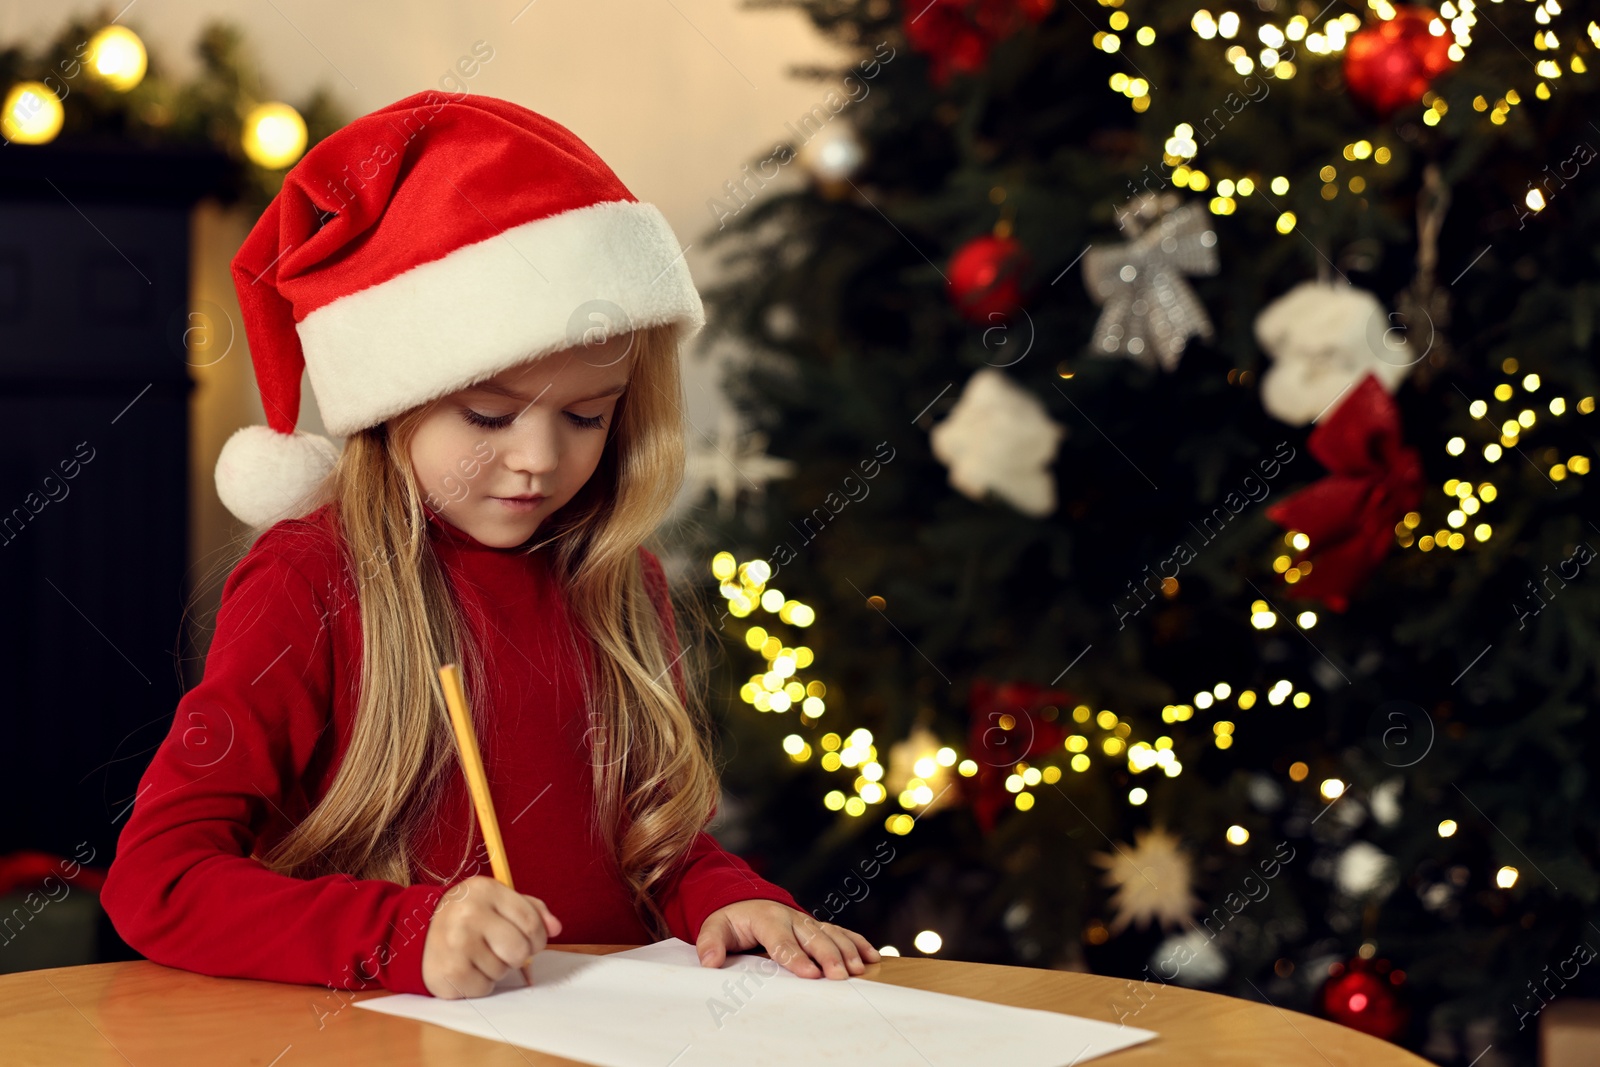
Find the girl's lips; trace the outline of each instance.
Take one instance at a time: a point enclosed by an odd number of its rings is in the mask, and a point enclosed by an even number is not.
[[[527,498],[496,497],[492,498],[513,511],[525,512],[535,510],[543,501],[546,497],[538,496],[537,497]]]

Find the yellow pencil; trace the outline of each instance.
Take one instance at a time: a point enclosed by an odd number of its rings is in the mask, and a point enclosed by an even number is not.
[[[439,674],[477,816],[486,844],[494,877],[509,889],[515,889],[492,801],[479,749],[469,716],[460,670],[457,664],[451,663],[440,667]],[[530,959],[521,968],[525,981],[531,986]]]

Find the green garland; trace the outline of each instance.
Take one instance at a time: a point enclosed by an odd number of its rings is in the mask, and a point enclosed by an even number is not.
[[[150,50],[146,76],[128,92],[117,91],[92,73],[82,59],[87,43],[116,17],[114,11],[106,7],[92,17],[70,20],[51,42],[34,52],[17,45],[0,49],[0,97],[21,80],[43,82],[62,102],[65,117],[57,142],[129,141],[153,147],[212,145],[240,164],[239,203],[257,217],[281,188],[285,169],[266,169],[249,160],[241,146],[245,119],[255,106],[274,101],[238,27],[222,20],[206,24],[195,47],[202,64],[199,76],[185,83],[174,78],[158,54]],[[327,88],[320,85],[299,103],[292,103],[306,124],[308,148],[348,122]],[[10,150],[26,151],[37,146],[17,145]]]

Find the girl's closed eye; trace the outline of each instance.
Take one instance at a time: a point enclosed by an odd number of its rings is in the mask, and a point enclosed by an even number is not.
[[[515,413],[501,416],[488,416],[467,407],[461,411],[466,421],[476,426],[489,429],[503,429],[515,419]],[[604,415],[584,416],[569,412],[564,413],[573,424],[581,428],[589,429],[600,428],[604,425]]]

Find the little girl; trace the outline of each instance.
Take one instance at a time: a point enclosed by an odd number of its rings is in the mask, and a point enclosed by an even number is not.
[[[217,465],[217,491],[232,513],[261,532],[226,581],[203,679],[184,699],[140,786],[101,898],[120,935],[152,960],[209,974],[462,997],[479,996],[549,943],[640,943],[673,935],[696,944],[703,966],[720,966],[729,951],[763,949],[798,976],[844,978],[880,957],[861,935],[815,918],[704,832],[719,793],[702,699],[686,682],[664,572],[644,543],[669,510],[684,473],[678,346],[705,322],[676,237],[657,208],[637,201],[594,151],[559,124],[502,99],[420,92],[360,119],[318,144],[296,165],[234,259],[233,270],[268,426],[245,427],[226,442]],[[517,892],[490,878],[437,676],[443,663],[460,663]],[[308,373],[327,427],[344,445],[296,431],[302,370]]]

